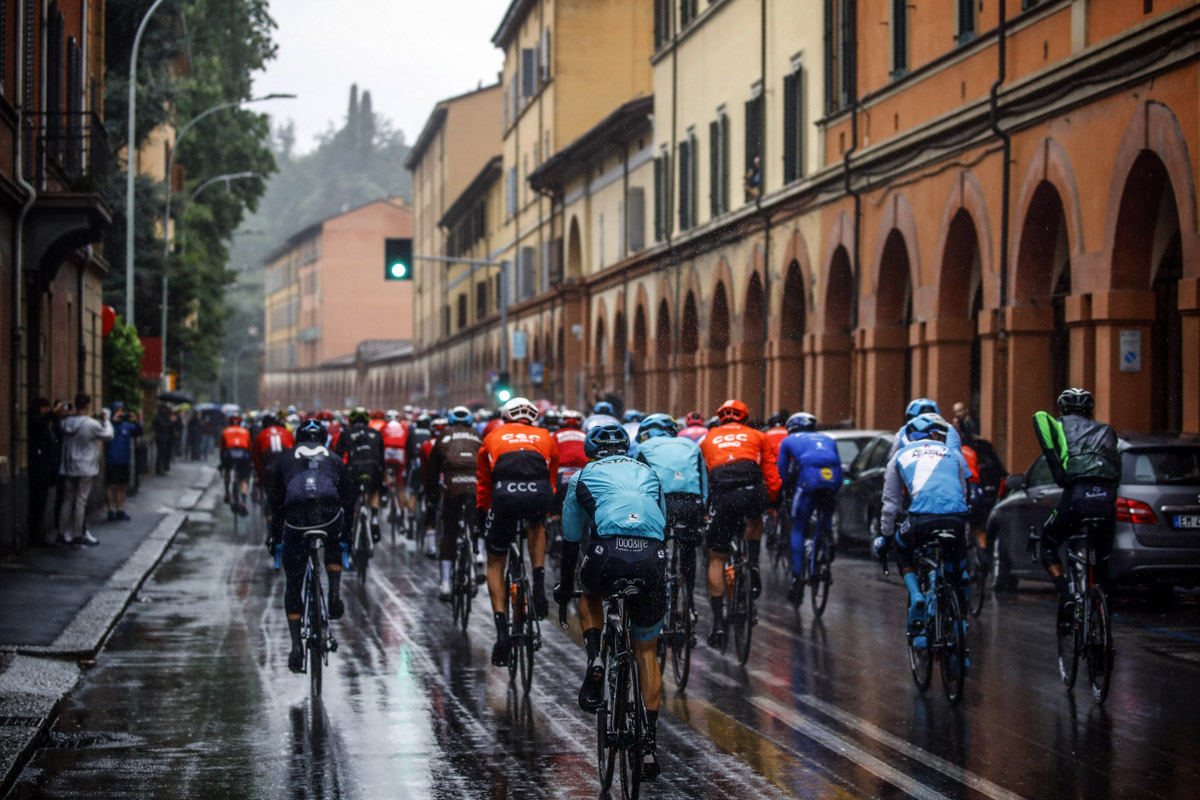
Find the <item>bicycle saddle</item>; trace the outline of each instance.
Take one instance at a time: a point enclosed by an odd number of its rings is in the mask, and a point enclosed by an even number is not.
[[[620,579],[614,582],[609,592],[609,596],[617,596],[628,597],[638,594],[645,584],[643,580],[639,578],[633,579]]]

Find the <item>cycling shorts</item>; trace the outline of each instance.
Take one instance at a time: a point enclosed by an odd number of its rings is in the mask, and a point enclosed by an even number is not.
[[[550,496],[539,494],[519,499],[509,496],[502,500],[500,496],[493,494],[493,502],[487,518],[485,537],[488,553],[495,556],[504,556],[515,539],[519,529],[531,525],[542,525],[549,510]]]
[[[221,451],[221,465],[224,470],[233,471],[239,480],[248,480],[253,468],[253,461],[249,450],[242,448],[232,448]]]
[[[666,553],[662,542],[645,537],[593,537],[587,546],[580,567],[580,581],[586,595],[605,598],[618,580],[641,579],[644,584],[638,594],[626,599],[632,639],[643,642],[655,639],[660,634],[667,608],[665,584]]]
[[[368,494],[380,492],[383,486],[383,469],[378,463],[372,462],[357,464],[348,464],[347,468],[353,480],[364,485]]]
[[[703,524],[706,510],[702,497],[696,494],[684,492],[666,494],[665,498],[667,527],[666,531],[668,535],[676,535],[680,544],[687,546],[696,546],[703,540]]]
[[[707,537],[707,546],[714,552],[725,555],[730,553],[734,538],[743,531],[747,520],[762,515],[769,505],[769,500],[766,488],[762,481],[754,484],[733,487],[717,491],[710,491],[709,502],[709,513],[710,519]]]
[[[384,456],[385,464],[388,468],[397,470],[403,474],[405,463],[405,451],[403,447],[397,448],[387,447],[384,451]]]
[[[964,562],[966,555],[966,533],[968,518],[966,513],[959,514],[910,514],[893,537],[899,546],[893,552],[898,567],[903,571],[915,567],[913,556],[915,549],[930,543],[938,531],[952,529],[956,534],[953,540],[949,540],[942,546],[942,562],[951,566]],[[952,569],[949,573],[951,583],[961,585],[961,570]]]
[[[1111,553],[1115,531],[1117,485],[1109,482],[1085,480],[1066,486],[1054,511],[1044,524],[1042,543],[1043,562],[1047,566],[1061,563],[1059,548],[1080,526],[1084,519],[1097,518],[1106,520],[1099,528],[1090,530],[1091,545],[1095,548],[1098,562],[1097,576],[1102,584],[1107,578],[1107,562]]]

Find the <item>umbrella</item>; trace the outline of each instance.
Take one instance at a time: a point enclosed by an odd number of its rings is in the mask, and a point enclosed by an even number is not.
[[[193,397],[186,392],[176,390],[172,391],[163,392],[158,395],[158,400],[169,403],[185,403],[190,404],[194,403]]]
[[[220,408],[222,413],[227,416],[235,415],[240,413],[240,409],[238,405],[233,403],[225,403]]]
[[[207,403],[200,403],[195,405],[194,408],[197,412],[205,412],[213,410],[218,409],[217,403],[205,402]]]

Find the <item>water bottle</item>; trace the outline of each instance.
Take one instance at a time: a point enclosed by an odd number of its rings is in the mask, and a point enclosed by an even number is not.
[[[277,572],[281,568],[281,563],[282,543],[277,543],[274,548],[274,567]]]

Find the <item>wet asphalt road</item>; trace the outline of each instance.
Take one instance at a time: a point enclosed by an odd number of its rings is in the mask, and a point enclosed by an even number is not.
[[[66,702],[50,739],[34,756],[10,798],[590,798],[598,795],[594,763],[594,719],[579,711],[575,698],[584,660],[576,622],[570,635],[544,623],[533,692],[523,697],[488,660],[494,632],[484,591],[476,598],[469,637],[450,629],[450,609],[433,598],[436,565],[385,538],[365,585],[346,579],[346,617],[335,625],[339,641],[318,703],[309,697],[308,678],[287,671],[288,639],[282,609],[283,576],[274,572],[257,533],[236,541],[225,509],[194,515],[121,623],[93,668]],[[899,797],[1080,798],[1195,797],[1200,759],[1195,723],[1200,706],[1200,601],[1187,595],[1165,611],[1136,598],[1117,604],[1115,681],[1106,707],[1095,706],[1082,686],[1067,694],[1056,676],[1051,595],[1040,589],[989,597],[981,617],[970,624],[971,670],[962,707],[948,705],[937,677],[925,696],[912,686],[903,645],[904,591],[867,561],[844,556],[834,565],[835,583],[823,621],[814,622],[808,605],[795,614],[785,602],[782,575],[769,576],[748,666],[699,646],[685,695],[667,677],[659,739],[664,775],[646,796],[665,798]],[[708,631],[707,603],[702,603],[700,634]]]

